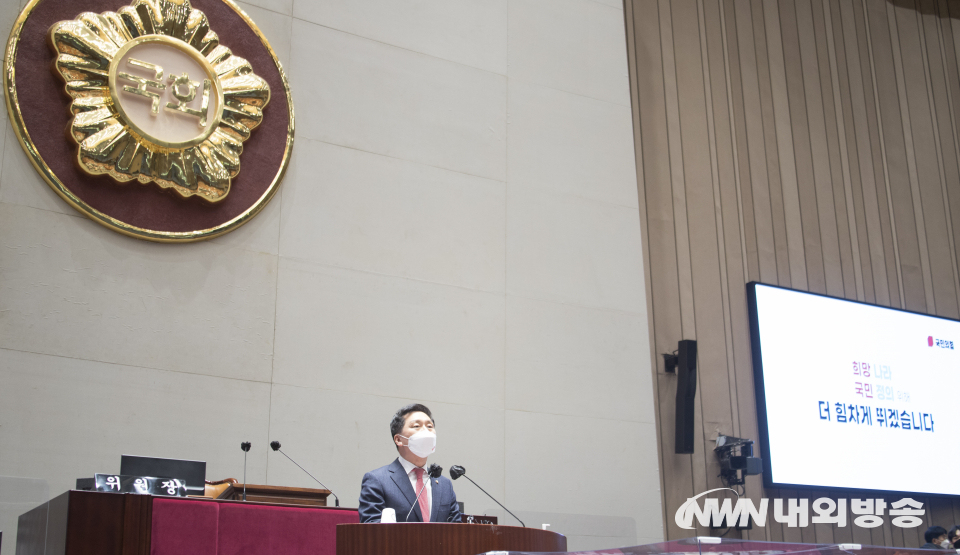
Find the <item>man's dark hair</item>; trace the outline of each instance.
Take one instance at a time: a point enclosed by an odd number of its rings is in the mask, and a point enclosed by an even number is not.
[[[927,543],[931,543],[937,538],[943,535],[947,535],[947,530],[941,526],[932,526],[927,529],[924,535],[924,537]]]
[[[956,525],[948,532],[948,537],[951,541],[956,542],[960,537],[960,525]],[[959,549],[960,547],[955,547]]]
[[[398,410],[392,419],[390,424],[391,438],[402,432],[407,415],[414,412],[422,412],[424,413],[433,420],[432,414],[429,408],[419,403],[407,405]]]

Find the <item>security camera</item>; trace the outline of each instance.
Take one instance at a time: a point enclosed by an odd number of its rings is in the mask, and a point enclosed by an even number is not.
[[[751,475],[758,475],[762,473],[762,459],[753,455],[753,440],[721,435],[716,440],[715,452],[719,459],[721,471],[720,476],[725,485],[744,485],[745,477]]]

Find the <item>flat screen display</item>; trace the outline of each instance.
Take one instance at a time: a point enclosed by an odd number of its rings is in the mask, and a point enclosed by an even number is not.
[[[808,487],[837,488],[960,496],[960,481],[955,479],[960,458],[960,406],[956,385],[960,382],[960,325],[958,321],[755,283],[747,284],[753,356],[765,484],[769,487]]]

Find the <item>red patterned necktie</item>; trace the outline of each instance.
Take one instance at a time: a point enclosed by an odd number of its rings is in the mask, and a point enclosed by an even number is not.
[[[413,469],[416,476],[416,493],[422,492],[419,498],[419,503],[421,514],[423,517],[423,522],[430,522],[430,515],[427,496],[428,492],[424,491],[424,485],[423,478],[424,470],[418,467]]]

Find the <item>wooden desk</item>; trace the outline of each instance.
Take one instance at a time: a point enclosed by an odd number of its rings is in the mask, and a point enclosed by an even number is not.
[[[247,502],[201,498],[171,498],[142,495],[81,491],[69,491],[20,516],[17,538],[17,555],[246,555],[253,553],[280,555],[336,555],[336,525],[343,523],[358,523],[359,517],[356,509],[337,508],[314,505]]]
[[[327,506],[327,498],[331,492],[325,489],[318,489],[280,486],[248,484],[246,486],[247,502],[254,502],[278,503],[292,505]],[[233,484],[224,491],[218,499],[242,501],[244,484]]]

